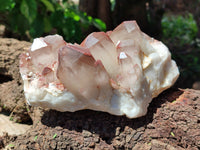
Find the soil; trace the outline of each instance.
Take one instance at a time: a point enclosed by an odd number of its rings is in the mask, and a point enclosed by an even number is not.
[[[89,110],[78,111],[73,113],[67,112],[59,112],[54,110],[44,109],[37,107],[31,107],[27,105],[23,93],[22,82],[19,74],[18,65],[18,57],[20,53],[30,46],[30,43],[13,39],[0,38],[0,110],[2,115],[6,113],[12,118],[11,121],[32,125],[26,132],[19,135],[13,135],[5,133],[0,137],[0,149],[15,149],[19,150],[30,149],[89,149],[121,149],[144,150],[186,150],[200,150],[200,91],[191,89],[182,89],[172,88],[165,91],[152,101],[149,106],[147,115],[136,119],[129,119],[124,116],[114,116],[107,113]],[[2,129],[2,125],[0,121],[0,128]]]
[[[18,40],[12,39],[0,38],[0,113],[1,111],[8,112],[12,112],[11,116],[15,122],[25,122],[30,121],[30,118],[27,112],[27,108],[24,102],[25,100],[23,93],[23,87],[21,78],[19,72],[19,55],[32,44],[24,41],[20,43]]]

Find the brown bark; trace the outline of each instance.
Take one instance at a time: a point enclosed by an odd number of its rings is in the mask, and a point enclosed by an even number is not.
[[[97,15],[97,10],[96,12],[97,8],[97,6],[96,8],[98,1],[99,0],[80,0],[79,3],[79,10],[80,10],[87,13],[89,15],[93,17],[96,17]]]
[[[106,26],[107,26],[107,30],[111,30],[112,28],[112,23],[110,5],[110,1],[108,0],[80,0],[79,3],[79,9],[82,11],[87,13],[88,15],[93,17],[94,18],[98,18],[105,22]]]
[[[161,21],[164,11],[160,4],[161,3],[155,3],[154,0],[147,0],[149,1],[143,0],[138,1],[136,0],[116,0],[116,6],[114,12],[114,17],[115,23],[114,25],[116,26],[122,22],[126,20],[136,20],[142,31],[154,37],[159,38],[162,32],[161,27]]]
[[[111,9],[110,1],[108,0],[99,0],[98,3],[98,9],[97,18],[99,18],[105,22],[107,27],[107,30],[111,30],[112,28],[112,22],[111,15],[111,11],[110,7]]]
[[[163,15],[165,11],[163,7],[163,3],[160,1],[153,0],[149,0],[147,7],[148,14],[147,14],[149,17],[148,22],[149,20],[149,31],[147,31],[148,34],[158,39],[160,39],[162,35],[162,31],[161,22]]]
[[[82,11],[87,12],[87,14],[95,18],[99,18],[105,22],[107,27],[107,30],[111,30],[118,25],[124,21],[131,20],[136,20],[142,31],[154,37],[158,38],[161,33],[161,22],[162,16],[164,12],[160,4],[155,4],[153,0],[149,0],[148,2],[149,6],[147,10],[147,1],[145,0],[139,0],[141,1],[135,0],[116,0],[116,3],[115,8],[113,13],[112,15],[111,9],[111,5],[109,0],[80,0],[79,5],[79,9]],[[88,33],[95,31],[93,27],[88,30]],[[148,17],[149,14],[149,19]]]
[[[146,5],[145,7],[146,0],[142,0],[138,1],[139,0],[116,0],[116,4],[115,8],[114,13],[115,24],[114,25],[115,27],[122,22],[128,20],[136,20],[138,24],[143,31],[147,31],[148,29],[148,23],[147,16]]]

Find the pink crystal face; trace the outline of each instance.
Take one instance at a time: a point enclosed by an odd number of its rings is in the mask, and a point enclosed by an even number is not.
[[[44,38],[37,38],[33,43],[31,48],[28,52],[21,54],[20,59],[20,72],[23,77],[32,80],[36,77],[38,78],[38,86],[40,87],[44,86],[48,86],[49,83],[54,82],[59,82],[57,78],[56,74],[58,63],[58,50],[66,44],[66,43],[61,36],[56,35],[54,36],[48,36]]]
[[[107,73],[103,67],[102,64],[96,62],[93,57],[87,55],[86,56],[84,52],[77,51],[76,47],[71,47],[71,46],[67,44],[66,46],[59,50],[59,63],[57,73],[57,75],[61,83],[63,83],[64,87],[78,97],[79,99],[84,100],[94,99],[103,100],[106,98],[110,98],[112,93],[112,90],[110,85],[109,84],[109,77]]]
[[[84,46],[87,47],[96,61],[100,60],[111,78],[115,79],[116,75],[118,72],[119,68],[118,61],[117,56],[118,58],[117,52],[115,46],[113,42],[108,35],[102,32],[97,32],[90,34],[85,40]]]

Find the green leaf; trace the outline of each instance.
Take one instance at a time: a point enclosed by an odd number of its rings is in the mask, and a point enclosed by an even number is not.
[[[106,25],[102,20],[95,18],[97,19],[94,19],[93,25],[98,28],[98,29],[102,31],[106,31]]]
[[[12,121],[13,121],[13,116],[11,116],[9,120]]]
[[[92,22],[92,18],[93,17],[89,16],[88,17],[89,22]]]
[[[32,23],[36,17],[37,13],[37,5],[35,0],[22,0],[20,7],[20,10],[23,15],[28,19],[29,23]]]
[[[79,21],[80,20],[80,16],[74,12],[67,9],[65,9],[64,17],[65,16],[67,18],[72,18],[76,21]]]
[[[75,21],[79,21],[80,20],[80,16],[76,14],[73,12],[72,13],[72,17]]]
[[[10,147],[14,147],[16,145],[12,144],[7,145]]]
[[[110,0],[111,6],[111,11],[115,11],[114,10],[116,4],[116,0]]]
[[[35,38],[41,36],[42,36],[42,35],[44,32],[44,24],[42,16],[37,16],[37,17],[31,25],[30,28],[31,26],[30,31],[30,33],[31,37]]]
[[[46,6],[47,10],[51,11],[52,12],[56,11],[55,10],[53,4],[51,3],[47,0],[41,0],[42,3]]]
[[[177,101],[175,100],[174,100],[170,103],[175,103]]]
[[[170,134],[174,137],[175,135],[172,131]]]
[[[38,137],[39,136],[35,136],[34,141],[36,141]]]
[[[4,11],[9,10],[13,8],[14,8],[15,4],[14,0],[0,0],[0,11]]]
[[[63,12],[59,10],[60,11],[56,11],[53,13],[52,14],[50,17],[50,20],[53,27],[59,28],[63,27],[64,13]]]
[[[44,20],[44,32],[46,32],[46,33],[51,31],[52,27],[50,20],[48,18],[44,17],[43,20],[44,18],[43,22]]]
[[[11,29],[15,32],[20,33],[23,35],[25,35],[25,33],[29,28],[29,23],[25,16],[20,14],[18,10],[17,12],[16,8],[14,12],[13,10],[12,13],[10,15],[9,20]],[[16,15],[17,14],[19,15]]]
[[[57,135],[56,132],[53,137],[53,139],[55,139]]]

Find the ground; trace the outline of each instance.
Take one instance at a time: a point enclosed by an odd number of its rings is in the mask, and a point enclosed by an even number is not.
[[[20,134],[14,135],[8,131],[8,133],[0,134],[0,149],[52,149],[121,149],[144,150],[161,150],[165,149],[170,150],[182,150],[186,149],[191,150],[200,150],[200,91],[189,89],[180,89],[172,88],[165,91],[152,101],[149,106],[147,115],[136,119],[129,119],[124,116],[114,116],[107,113],[89,110],[78,111],[73,113],[67,112],[60,112],[53,110],[44,109],[36,107],[31,107],[27,105],[23,94],[22,82],[19,73],[18,64],[19,60],[18,57],[20,53],[30,46],[30,43],[13,39],[0,38],[0,112],[0,128],[3,129],[2,119],[1,115],[9,115],[10,120],[5,123],[9,125],[12,122],[18,122],[18,125],[28,124],[30,128]],[[13,129],[17,130],[13,124]]]

